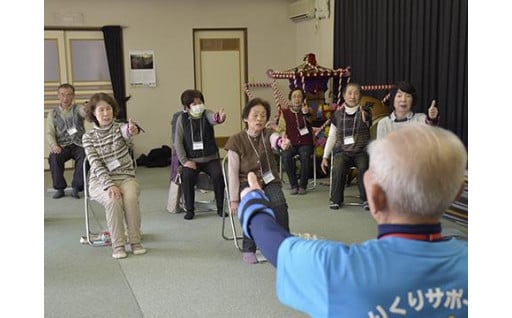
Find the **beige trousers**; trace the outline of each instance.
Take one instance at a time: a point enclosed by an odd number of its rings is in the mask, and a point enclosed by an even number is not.
[[[125,246],[126,242],[125,231],[127,227],[128,240],[131,244],[140,243],[141,239],[140,229],[141,223],[139,200],[140,190],[138,181],[134,178],[128,178],[121,181],[115,181],[116,186],[120,188],[123,197],[119,199],[110,198],[108,190],[103,190],[103,186],[96,183],[91,183],[89,187],[91,198],[105,207],[106,220],[111,236],[113,249],[120,246]]]

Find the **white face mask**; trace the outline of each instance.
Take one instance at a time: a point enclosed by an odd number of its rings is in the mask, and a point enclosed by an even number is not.
[[[190,108],[189,112],[191,116],[196,118],[201,116],[204,111],[205,107],[204,104],[200,104],[196,105],[191,105]]]

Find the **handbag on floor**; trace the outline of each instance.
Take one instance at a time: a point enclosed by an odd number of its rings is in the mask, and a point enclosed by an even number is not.
[[[167,211],[170,213],[177,213],[181,212],[179,204],[180,200],[181,192],[181,183],[180,174],[178,173],[174,179],[170,181],[169,188],[167,206]]]

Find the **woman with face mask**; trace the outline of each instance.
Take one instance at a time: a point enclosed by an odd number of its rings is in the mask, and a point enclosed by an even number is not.
[[[204,96],[199,90],[187,89],[181,94],[181,101],[185,111],[177,118],[174,136],[174,148],[182,168],[181,184],[184,197],[186,213],[183,219],[190,220],[194,218],[195,186],[197,182],[199,173],[202,171],[210,176],[214,189],[218,215],[222,217],[223,210],[224,192],[225,186],[219,156],[219,151],[215,139],[214,130],[213,126],[224,122],[226,117],[222,107],[217,113],[204,108]]]

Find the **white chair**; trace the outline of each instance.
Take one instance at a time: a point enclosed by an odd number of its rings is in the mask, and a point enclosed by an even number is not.
[[[242,251],[242,248],[239,243],[239,240],[243,239],[242,234],[237,234],[242,232],[239,221],[235,219],[230,210],[230,198],[229,189],[228,164],[228,160],[227,156],[222,159],[222,171],[225,184],[225,196],[224,211],[228,210],[229,219],[231,227],[231,235],[226,233],[226,218],[228,218],[224,213],[222,217],[222,221],[221,236],[226,240],[233,240],[236,248],[240,251]]]

